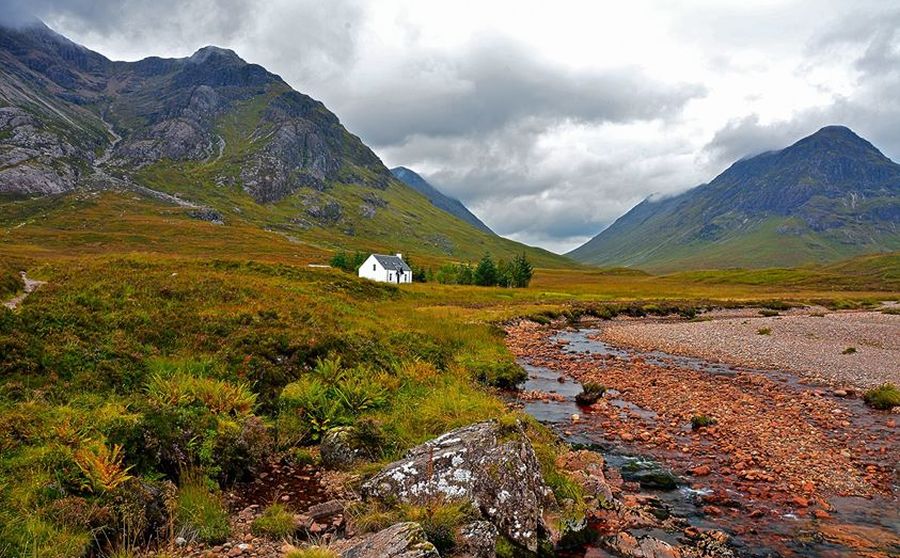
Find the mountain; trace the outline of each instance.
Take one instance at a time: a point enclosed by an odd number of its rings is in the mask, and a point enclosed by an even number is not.
[[[344,126],[322,103],[291,88],[284,80],[261,66],[244,61],[234,51],[208,45],[187,58],[150,57],[136,62],[115,62],[56,33],[38,20],[14,27],[0,25],[0,196],[20,201],[41,196],[65,196],[101,191],[149,203],[182,207],[185,215],[219,224],[249,223],[303,242],[330,249],[391,250],[458,259],[477,259],[486,252],[506,258],[524,250],[540,265],[570,265],[566,258],[495,236],[439,209],[420,193],[395,178],[376,155]]]
[[[844,126],[828,126],[784,149],[740,160],[710,182],[673,197],[646,199],[585,244],[566,255],[580,262],[605,266],[631,266],[661,271],[690,268],[787,266],[834,261],[856,255],[900,250],[900,166],[883,155],[877,148]]]
[[[496,234],[457,199],[447,196],[434,187],[415,172],[405,167],[400,166],[390,169],[391,174],[396,178],[425,196],[433,205],[483,231],[492,234]]]

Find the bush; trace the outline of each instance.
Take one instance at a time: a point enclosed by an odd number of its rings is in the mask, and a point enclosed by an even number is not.
[[[356,273],[367,258],[366,255],[358,251],[351,255],[350,255],[343,251],[341,251],[334,254],[330,260],[331,267],[340,269],[349,273]]]
[[[583,406],[589,406],[593,404],[602,397],[606,390],[606,387],[597,383],[588,382],[588,383],[583,384],[581,393],[576,396],[576,404]]]
[[[254,535],[261,536],[266,535],[278,538],[285,538],[293,535],[296,529],[292,513],[282,504],[273,504],[265,509],[263,513],[251,523],[251,530]]]
[[[771,328],[765,327],[757,329],[757,334],[760,335],[770,335],[772,331]]]
[[[854,354],[858,351],[855,347],[846,347],[842,352],[843,355],[847,355]]]
[[[889,410],[894,408],[900,406],[900,390],[894,385],[890,383],[886,383],[878,387],[867,391],[864,395],[864,400],[866,404],[874,408],[882,410]]]
[[[716,419],[710,416],[703,414],[699,414],[701,415],[696,415],[691,418],[691,425],[693,430],[697,430],[706,427],[711,426],[717,423]]]
[[[529,377],[522,367],[514,362],[499,360],[501,361],[483,362],[473,362],[467,363],[467,367],[474,371],[475,378],[480,382],[488,386],[504,389],[513,389]]]
[[[210,544],[219,544],[225,541],[230,533],[228,515],[223,506],[219,495],[211,489],[210,482],[201,473],[193,472],[182,475],[182,483],[178,492],[176,506],[177,512],[176,523],[183,536],[188,539],[197,539]]]

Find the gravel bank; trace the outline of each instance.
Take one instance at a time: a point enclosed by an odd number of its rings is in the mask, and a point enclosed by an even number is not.
[[[708,321],[686,322],[652,322],[644,320],[624,320],[614,322],[603,328],[602,340],[615,344],[703,358],[733,365],[791,372],[832,385],[847,385],[865,389],[888,382],[900,385],[900,316],[871,312],[844,312],[813,315],[806,312],[773,317],[712,317]],[[850,347],[856,350],[851,354],[841,354]]]

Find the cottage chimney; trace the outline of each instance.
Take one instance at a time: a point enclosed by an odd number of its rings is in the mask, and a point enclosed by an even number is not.
[[[396,253],[396,257],[402,260],[403,258],[403,257],[402,253]]]

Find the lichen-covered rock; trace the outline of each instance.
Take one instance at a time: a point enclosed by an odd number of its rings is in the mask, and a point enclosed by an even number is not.
[[[336,427],[327,431],[322,440],[320,446],[320,458],[323,465],[328,468],[337,469],[347,469],[363,457],[363,453],[356,442],[352,427]]]
[[[499,533],[496,527],[491,523],[487,521],[475,521],[461,527],[458,531],[457,539],[458,543],[454,554],[455,558],[495,558],[496,554],[496,541]]]
[[[396,524],[378,532],[338,543],[334,548],[340,554],[341,558],[441,558],[432,543],[428,542],[420,525],[413,522],[405,522]]]
[[[550,501],[551,494],[542,477],[540,467],[530,443],[519,425],[509,429],[490,421],[475,424],[452,431],[410,450],[403,459],[389,465],[362,486],[364,498],[393,499],[419,505],[428,505],[434,502],[469,501],[511,541],[533,551],[537,551],[539,539],[547,534],[542,517],[544,505]]]

